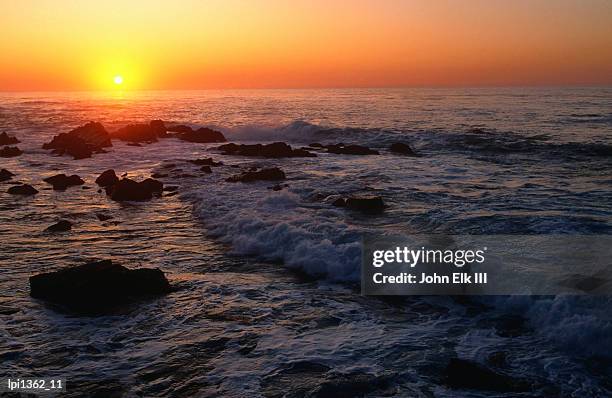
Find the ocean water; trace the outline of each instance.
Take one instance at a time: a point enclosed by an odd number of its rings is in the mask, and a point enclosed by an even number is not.
[[[609,396],[612,392],[612,321],[610,297],[495,297],[462,299],[443,297],[372,298],[359,295],[360,240],[364,233],[535,234],[612,234],[612,88],[491,88],[483,89],[256,90],[123,93],[0,93],[0,130],[19,137],[23,156],[0,160],[0,166],[16,174],[13,180],[30,183],[41,191],[33,198],[8,196],[9,182],[0,186],[0,376],[66,376],[70,395],[135,396],[195,395],[200,396],[352,396],[490,396],[492,392],[453,390],[444,383],[444,367],[450,358],[470,359],[531,385],[531,391],[511,396]],[[92,120],[102,122],[109,131],[130,123],[155,119],[220,129],[230,141],[247,143],[283,141],[297,147],[311,143],[357,143],[381,150],[380,156],[348,156],[320,153],[317,158],[263,159],[223,156],[213,149],[216,145],[186,143],[173,138],[136,148],[115,140],[108,153],[77,161],[51,155],[40,147],[54,136]],[[136,303],[105,317],[79,317],[29,297],[28,276],[103,257],[125,265],[160,267],[180,290],[163,298]],[[117,203],[98,192],[93,180],[108,167],[137,179],[164,171],[164,184],[180,186],[178,195],[137,204]],[[278,192],[268,189],[272,183],[227,183],[224,178],[237,173],[239,167],[274,165],[286,171],[288,187]],[[363,192],[382,196],[389,207],[381,216],[356,215],[329,205],[332,197]],[[71,188],[64,192],[51,191],[41,179],[60,172],[80,175],[91,189]],[[384,151],[390,142],[408,142],[422,157],[401,157]],[[226,163],[208,175],[187,160],[211,156]],[[71,233],[50,235],[42,231],[60,218],[75,223]],[[114,217],[101,223],[95,215],[101,212]]]

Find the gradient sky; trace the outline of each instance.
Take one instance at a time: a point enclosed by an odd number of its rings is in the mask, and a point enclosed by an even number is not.
[[[301,1],[176,0],[172,1],[109,0],[101,1],[35,0],[0,0],[0,90],[80,90],[112,88],[114,75],[123,75],[125,89],[269,88],[314,87],[451,86],[600,84],[612,84],[612,1],[604,0],[477,0]]]

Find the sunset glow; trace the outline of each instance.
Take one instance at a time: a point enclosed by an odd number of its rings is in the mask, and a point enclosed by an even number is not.
[[[0,50],[6,62],[0,63],[0,90],[63,90],[110,89],[119,85],[126,89],[267,88],[300,87],[326,87],[604,84],[612,84],[612,2],[602,0],[518,1],[514,2],[477,0],[440,2],[419,1],[255,1],[129,1],[85,2],[54,0],[4,1],[0,6],[2,36],[12,39],[0,41]],[[121,76],[122,83],[115,82],[116,76]]]

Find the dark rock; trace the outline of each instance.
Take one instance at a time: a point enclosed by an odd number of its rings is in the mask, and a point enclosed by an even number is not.
[[[342,144],[335,144],[333,145],[327,145],[326,148],[329,153],[339,154],[356,155],[377,155],[380,153],[367,147],[358,145],[348,145],[346,146]]]
[[[90,311],[103,311],[140,297],[165,294],[171,292],[171,286],[160,269],[144,268],[130,270],[109,260],[105,260],[63,269],[57,271],[35,275],[29,278],[30,288],[30,295],[35,298],[65,305],[72,309]]]
[[[193,129],[191,127],[184,125],[175,125],[167,127],[167,131],[172,132],[178,133],[180,134],[185,133],[189,133],[193,132]]]
[[[322,144],[318,143],[313,143],[309,144],[309,147],[316,148],[323,148],[324,146]]]
[[[106,188],[106,192],[112,200],[119,201],[144,201],[152,199],[154,193],[159,194],[163,189],[163,184],[160,182],[152,179],[148,179],[141,182],[137,182],[128,178],[124,178],[115,184]]]
[[[165,124],[162,120],[151,120],[149,124],[150,128],[154,131],[157,136],[158,137],[163,138],[168,137],[167,130]]]
[[[211,158],[200,158],[202,159],[191,160],[188,162],[201,166],[210,166],[215,167],[223,165],[223,163],[221,162],[216,162]]]
[[[248,182],[264,180],[267,181],[280,180],[284,180],[286,176],[284,172],[280,168],[274,167],[270,168],[253,171],[247,171],[240,174],[230,177],[225,181],[232,182]]]
[[[226,142],[227,140],[221,132],[204,127],[202,127],[195,131],[187,131],[179,134],[178,138],[184,141],[196,143],[213,143]]]
[[[109,170],[104,171],[95,181],[97,185],[104,187],[110,186],[116,184],[119,180],[119,179],[116,175],[114,170],[113,169],[109,169]]]
[[[65,232],[71,230],[73,224],[68,221],[64,220],[60,220],[59,222],[50,226],[45,230],[48,232]]]
[[[112,219],[113,219],[113,217],[109,215],[102,213],[96,213],[96,217],[97,217],[99,221],[106,221]]]
[[[404,143],[394,143],[390,145],[389,150],[392,152],[409,156],[418,156],[412,149],[410,146]]]
[[[23,185],[18,185],[10,187],[7,192],[10,194],[17,195],[34,195],[38,193],[39,192],[35,188],[30,185],[26,184],[21,184]]]
[[[346,207],[349,209],[359,211],[365,213],[379,213],[383,211],[385,206],[383,201],[380,196],[360,196],[356,197],[351,197],[346,200]]]
[[[66,176],[65,174],[59,174],[42,180],[52,185],[54,190],[64,190],[71,186],[83,185],[84,181],[77,175]]]
[[[210,166],[203,166],[200,168],[200,172],[201,171],[205,173],[212,173],[212,170]]]
[[[7,158],[20,156],[23,152],[17,147],[13,147],[5,146],[4,148],[0,149],[0,157]]]
[[[0,169],[0,182],[3,182],[11,179],[14,175],[14,174],[9,171],[5,169]]]
[[[248,145],[243,144],[239,145],[232,143],[219,146],[217,149],[221,150],[226,155],[250,156],[255,157],[275,158],[306,157],[316,157],[316,154],[307,151],[303,149],[294,149],[288,144],[281,142],[277,142],[265,145],[260,144]]]
[[[489,369],[484,366],[474,362],[457,358],[452,358],[447,366],[445,370],[445,384],[454,389],[467,389],[502,392],[516,392],[527,391],[530,387],[525,383]]]
[[[158,193],[158,194],[162,192],[165,185],[161,182],[152,178],[148,178],[143,181],[139,183],[143,188],[148,190],[152,193]]]
[[[338,207],[346,207],[346,200],[343,198],[339,198],[332,202],[332,204],[333,206]]]
[[[73,130],[68,133],[62,133],[54,137],[52,141],[43,145],[43,149],[52,149],[54,153],[61,155],[66,154],[73,156],[74,159],[81,159],[91,157],[93,152],[100,153],[104,152],[103,148],[112,146],[110,136],[102,124],[94,122],[90,122]]]
[[[0,146],[7,145],[12,145],[20,143],[20,141],[15,137],[7,136],[9,135],[5,132],[4,132],[0,134]]]
[[[112,133],[112,137],[116,138],[120,140],[135,143],[139,143],[144,142],[148,143],[152,142],[156,142],[158,137],[158,129],[152,128],[150,124],[130,124],[119,129]]]

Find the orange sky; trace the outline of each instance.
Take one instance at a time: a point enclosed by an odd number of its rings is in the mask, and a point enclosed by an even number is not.
[[[75,0],[0,0],[0,90],[81,90],[114,88],[113,76],[123,75],[125,89],[272,88],[295,87],[465,86],[491,85],[612,84],[612,1],[604,0],[447,0],[311,1],[157,0],[113,0],[97,1]]]

